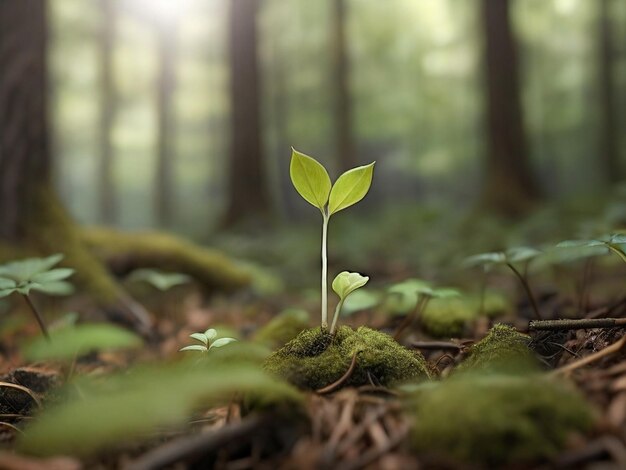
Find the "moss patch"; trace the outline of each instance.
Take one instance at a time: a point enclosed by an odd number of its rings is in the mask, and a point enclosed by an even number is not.
[[[408,407],[416,419],[412,437],[412,444],[418,451],[456,459],[465,463],[483,464],[491,468],[509,462],[528,462],[552,456],[562,448],[569,434],[588,430],[592,424],[594,415],[582,396],[565,384],[537,375],[520,376],[468,374],[454,377],[439,383],[428,383],[416,387],[409,397]]]
[[[305,311],[297,309],[288,309],[276,316],[264,326],[258,330],[254,337],[255,341],[265,344],[275,349],[283,346],[288,342],[295,338],[300,332],[309,327],[309,315]]]
[[[428,378],[429,374],[426,362],[420,353],[410,351],[400,345],[388,335],[363,326],[355,331],[346,326],[340,326],[334,337],[319,328],[304,330],[298,336],[268,358],[264,365],[266,370],[302,388],[318,389],[333,383],[343,376],[348,369],[354,353],[358,353],[355,370],[345,384],[357,386],[369,383],[368,374],[374,379],[385,385],[413,379]]]
[[[511,327],[501,324],[497,324],[490,331],[486,337],[472,346],[466,359],[457,369],[457,371],[494,371],[508,373],[525,373],[539,370],[539,362],[528,346],[531,339],[528,335],[523,334]]]

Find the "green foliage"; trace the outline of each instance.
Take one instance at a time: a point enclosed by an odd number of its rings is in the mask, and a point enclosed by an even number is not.
[[[309,326],[309,315],[305,310],[291,308],[282,312],[255,333],[254,340],[266,344],[274,348],[278,348],[283,346],[288,342],[296,337],[298,334]]]
[[[64,268],[52,268],[63,259],[63,254],[56,254],[45,258],[32,258],[10,262],[0,266],[0,298],[16,293],[28,296],[31,290],[38,291],[51,295],[67,295],[73,293],[73,288],[71,284],[65,280],[74,273],[74,269]]]
[[[341,310],[341,316],[348,316],[360,311],[362,311],[374,308],[379,305],[382,296],[379,292],[365,288],[361,288],[350,295],[345,301]]]
[[[131,272],[127,279],[134,282],[145,282],[162,291],[166,291],[176,286],[188,283],[193,279],[188,275],[180,273],[170,273],[154,269],[142,268]]]
[[[328,203],[328,213],[331,215],[355,204],[364,198],[368,191],[371,185],[375,162],[368,165],[357,167],[346,172],[339,177],[333,186],[330,195]]]
[[[340,326],[333,336],[321,328],[309,329],[301,332],[298,336],[268,358],[264,365],[265,369],[275,375],[285,379],[301,388],[318,389],[333,383],[343,376],[348,369],[355,353],[357,354],[356,366],[351,376],[343,385],[356,386],[370,383],[368,375],[384,385],[388,385],[413,379],[429,378],[428,366],[421,353],[410,351],[400,345],[389,335],[362,326],[355,331],[346,326]]]
[[[292,149],[292,157],[290,165],[290,176],[294,186],[300,195],[308,202],[322,211],[324,211],[329,199],[332,184],[329,176],[325,168],[318,162],[314,159],[304,154]]]
[[[451,457],[465,464],[491,468],[532,461],[553,456],[564,446],[570,434],[589,430],[593,421],[593,412],[583,397],[568,385],[536,374],[523,376],[499,375],[464,374],[452,377],[439,383],[431,382],[412,387],[406,405],[415,418],[412,439],[413,447],[420,452],[447,458]]]
[[[467,267],[483,266],[486,270],[497,265],[503,265],[520,262],[527,262],[543,254],[543,252],[534,248],[528,247],[515,247],[503,252],[492,252],[479,254],[466,258],[464,265]]]
[[[102,380],[94,379],[81,381],[82,399],[67,401],[47,409],[28,427],[18,446],[22,452],[39,455],[87,455],[129,440],[145,437],[160,428],[182,425],[195,410],[200,410],[230,401],[235,393],[253,399],[257,406],[295,404],[301,401],[301,395],[290,386],[267,375],[256,365],[231,357],[227,355],[211,360],[208,355],[204,361],[184,361],[174,364],[135,368]],[[244,350],[232,347],[240,357],[251,355]],[[257,355],[255,348],[250,354]]]
[[[348,296],[356,290],[364,286],[369,281],[369,277],[360,275],[362,274],[354,272],[343,271],[336,276],[332,284],[332,288],[339,297],[341,301],[345,301]]]
[[[626,253],[623,248],[622,245],[626,244],[626,234],[615,233],[617,234],[609,234],[602,236],[597,239],[567,240],[559,243],[556,247],[563,248],[567,248],[580,250],[581,249],[589,248],[606,247],[607,250],[614,253],[619,256],[622,261],[626,262]]]
[[[180,349],[179,351],[196,351],[207,352],[214,348],[220,348],[238,340],[234,339],[236,338],[226,337],[218,338],[218,333],[216,329],[211,328],[202,333],[193,333],[189,336],[203,344],[196,344],[187,346]]]
[[[108,324],[87,324],[63,328],[52,331],[50,335],[51,341],[40,337],[24,347],[23,352],[25,358],[30,361],[55,360],[68,360],[95,351],[134,348],[141,346],[143,340],[127,330]]]

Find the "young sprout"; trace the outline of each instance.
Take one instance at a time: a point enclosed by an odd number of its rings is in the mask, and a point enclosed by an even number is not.
[[[216,339],[218,335],[217,331],[212,328],[207,330],[203,333],[193,333],[189,336],[203,344],[194,344],[182,348],[178,351],[196,351],[207,352],[213,348],[219,348],[236,341],[238,341],[234,338],[230,338],[228,337]]]
[[[189,276],[181,273],[171,273],[153,269],[142,268],[132,271],[127,278],[129,281],[136,282],[145,282],[161,291],[166,291],[176,286],[188,283],[193,279]]]
[[[325,168],[313,158],[292,149],[292,156],[290,166],[290,176],[293,184],[298,193],[309,203],[320,210],[322,217],[322,232],[321,255],[322,266],[321,273],[321,324],[324,329],[328,329],[328,302],[327,293],[328,289],[327,256],[327,246],[328,224],[331,216],[340,211],[355,204],[364,198],[370,188],[373,174],[374,162],[368,165],[357,167],[347,171],[340,176],[333,185]]]
[[[531,260],[544,253],[542,251],[528,247],[518,247],[509,249],[505,252],[493,252],[480,254],[469,257],[465,260],[464,265],[468,267],[482,266],[486,274],[492,268],[499,265],[507,266],[519,280],[530,302],[534,314],[537,319],[542,319],[536,300],[533,294],[526,276],[515,267],[515,263],[525,263],[526,269]]]
[[[351,293],[364,286],[369,281],[369,277],[360,275],[360,273],[344,271],[337,275],[332,283],[332,288],[339,297],[339,301],[336,307],[330,331],[330,334],[334,334],[339,315],[345,301]]]
[[[64,268],[52,268],[63,259],[63,254],[56,254],[45,258],[32,258],[10,262],[0,266],[0,298],[16,293],[20,294],[25,300],[35,317],[44,336],[49,340],[50,338],[47,327],[42,316],[30,297],[30,291],[39,291],[51,295],[70,295],[73,291],[73,286],[65,280],[74,273],[74,269]]]

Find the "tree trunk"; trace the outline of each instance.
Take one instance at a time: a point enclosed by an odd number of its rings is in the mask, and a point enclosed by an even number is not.
[[[169,22],[157,25],[159,66],[157,88],[158,139],[157,146],[157,167],[156,196],[157,214],[160,225],[164,227],[172,226],[173,221],[174,206],[173,181],[173,171],[175,123],[173,97],[176,84],[175,71],[176,49],[176,35],[177,27]]]
[[[224,224],[228,227],[249,219],[266,220],[270,213],[270,199],[266,175],[261,138],[260,101],[260,77],[257,54],[257,28],[256,21],[259,4],[259,0],[230,0],[230,9],[229,54],[231,78],[231,130],[229,198]]]
[[[486,178],[482,196],[482,207],[506,216],[516,216],[527,212],[540,197],[540,192],[533,178],[528,152],[521,105],[517,49],[509,16],[509,0],[482,0],[482,12],[485,35],[485,42],[487,138]]]
[[[336,158],[341,172],[349,170],[357,165],[357,161],[352,126],[352,119],[349,80],[349,62],[345,29],[347,8],[346,0],[331,0],[332,55],[333,65],[333,80],[331,85],[335,91],[334,112],[336,121],[335,130],[335,138]]]
[[[102,20],[99,39],[100,55],[100,91],[101,95],[100,112],[100,159],[99,182],[100,210],[101,220],[107,224],[113,224],[116,219],[115,192],[114,187],[114,153],[112,139],[112,131],[116,110],[117,98],[115,93],[113,57],[117,17],[115,0],[101,0],[100,3]]]
[[[599,31],[599,40],[600,102],[601,106],[600,129],[600,153],[605,181],[610,184],[619,182],[621,175],[619,161],[617,119],[616,97],[614,92],[615,86],[613,61],[614,53],[611,18],[611,0],[600,0],[600,7],[598,27]]]

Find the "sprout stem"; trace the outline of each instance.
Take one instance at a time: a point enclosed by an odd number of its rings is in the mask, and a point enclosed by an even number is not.
[[[33,313],[45,338],[49,341],[51,341],[51,339],[44,321],[43,318],[34,304],[28,295],[22,294],[22,296],[25,300]]]
[[[339,316],[339,314],[343,306],[344,302],[345,299],[340,299],[340,300],[337,305],[335,310],[333,319],[330,331],[330,334],[334,334]]]
[[[513,272],[518,278],[522,285],[529,300],[536,319],[541,320],[544,318],[541,315],[535,298],[532,292],[529,284],[526,278],[510,263],[506,263],[507,265]]]
[[[323,330],[328,328],[328,307],[327,294],[328,290],[327,271],[327,241],[328,223],[330,217],[325,208],[322,212],[323,219],[322,234],[322,242],[321,253],[322,261],[321,284],[321,322]]]

